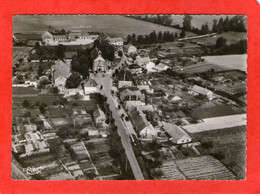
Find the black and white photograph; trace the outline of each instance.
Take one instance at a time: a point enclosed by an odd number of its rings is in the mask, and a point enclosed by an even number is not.
[[[247,17],[243,15],[201,15],[147,14],[145,15],[13,15],[12,102],[12,179],[17,180],[234,180],[246,180],[247,106]]]

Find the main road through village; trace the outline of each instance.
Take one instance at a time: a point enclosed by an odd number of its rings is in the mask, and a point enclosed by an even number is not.
[[[103,77],[96,76],[95,79],[98,85],[102,85],[104,87],[101,91],[101,93],[107,97],[107,103],[108,103],[117,127],[118,129],[118,133],[121,138],[121,141],[132,170],[136,180],[144,180],[144,178],[134,153],[132,147],[128,129],[125,124],[122,120],[120,116],[119,111],[115,102],[115,99],[111,96],[110,91],[110,90],[112,86],[112,77],[111,79],[112,72],[107,74]],[[126,60],[127,60],[125,56],[123,56],[119,64],[118,64],[116,68],[113,69],[113,73],[117,67],[118,69]]]

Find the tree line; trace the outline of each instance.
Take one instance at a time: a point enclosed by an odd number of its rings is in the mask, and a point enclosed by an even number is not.
[[[127,43],[132,43],[133,45],[150,44],[162,43],[166,42],[170,42],[174,41],[177,36],[178,38],[178,34],[176,33],[171,33],[168,31],[163,31],[165,32],[160,31],[157,33],[154,31],[147,35],[139,35],[137,36],[136,34],[128,35],[127,38]]]
[[[207,22],[200,27],[202,28],[197,28],[191,25],[191,22],[193,18],[192,15],[184,15],[183,21],[183,25],[182,28],[179,24],[175,25],[172,24],[172,19],[170,15],[163,15],[151,16],[147,15],[143,16],[139,15],[134,15],[133,18],[146,21],[163,25],[172,27],[183,30],[182,34],[182,38],[184,33],[185,36],[185,31],[188,31],[193,32],[197,34],[204,35],[210,33],[221,33],[230,31],[239,32],[247,32],[247,30],[244,21],[244,16],[240,15],[237,15],[233,17],[226,16],[223,20],[222,16],[219,20],[215,19],[213,21],[213,25],[211,29],[210,29],[208,24]]]

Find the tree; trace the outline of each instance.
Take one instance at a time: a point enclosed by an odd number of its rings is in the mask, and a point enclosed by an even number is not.
[[[56,47],[56,54],[58,58],[63,58],[65,55],[64,50],[64,46],[60,44]]]
[[[111,45],[106,41],[102,41],[98,47],[98,48],[102,53],[102,57],[105,59],[109,59],[107,60],[113,61],[114,59],[114,55],[115,49],[113,45]]]
[[[155,31],[154,31],[150,33],[150,39],[152,43],[157,43],[158,41],[157,36]]]
[[[24,100],[22,105],[24,106],[22,107],[28,108],[30,104],[29,101],[25,100]]]
[[[184,29],[183,29],[180,34],[180,36],[179,34],[180,38],[184,38],[186,34]]]
[[[159,31],[158,38],[158,42],[162,43],[163,41],[164,43],[163,35],[161,31]]]
[[[213,22],[212,32],[214,33],[218,32],[218,30],[217,19],[214,19]]]
[[[129,35],[127,37],[127,44],[131,42],[132,41],[132,37],[133,36]]]
[[[228,16],[227,16],[224,21],[223,26],[223,31],[227,32],[230,31],[230,21]]]
[[[132,36],[132,43],[134,44],[136,41],[136,34],[133,33]]]
[[[194,18],[190,15],[186,15],[185,13],[183,20],[183,29],[186,31],[190,31],[191,29],[191,20]]]
[[[137,40],[139,44],[143,44],[145,42],[144,39],[142,35],[139,35],[137,38]]]
[[[222,48],[226,46],[226,44],[227,40],[225,38],[221,37],[219,37],[216,42],[215,47],[215,48],[219,49],[217,48]]]
[[[224,24],[223,18],[220,18],[218,24],[218,32],[221,33],[223,32],[223,22]]]
[[[66,81],[65,87],[68,88],[76,88],[80,85],[81,81],[82,81],[81,76],[78,72],[73,72],[70,76]]]

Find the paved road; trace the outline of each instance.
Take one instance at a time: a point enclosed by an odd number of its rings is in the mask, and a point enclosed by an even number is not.
[[[19,179],[20,180],[29,180],[29,178],[16,166],[13,162],[11,163],[12,169],[12,173],[14,173]]]
[[[121,141],[126,153],[129,162],[136,180],[144,180],[144,178],[136,158],[134,153],[132,147],[128,133],[129,133],[127,128],[125,124],[121,119],[120,115],[114,100],[110,93],[110,89],[112,86],[112,79],[109,74],[104,77],[96,77],[96,82],[99,84],[103,85],[103,87],[102,94],[103,94],[107,97],[107,101],[112,112],[113,118],[115,119],[115,123],[118,128],[118,133],[121,138]],[[115,68],[119,67],[121,63],[119,63],[119,65]]]

